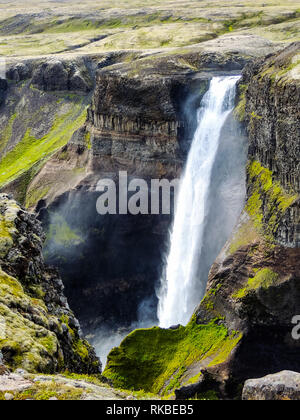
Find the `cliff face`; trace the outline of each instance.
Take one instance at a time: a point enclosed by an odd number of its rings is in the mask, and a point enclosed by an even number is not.
[[[247,203],[235,231],[211,269],[206,294],[187,327],[180,327],[176,330],[137,330],[109,355],[105,374],[115,382],[134,386],[135,371],[132,366],[140,367],[139,377],[143,379],[143,371],[154,365],[156,374],[144,383],[138,382],[138,387],[162,393],[175,392],[177,398],[193,397],[196,393],[200,397],[241,397],[241,387],[246,379],[288,369],[299,371],[299,341],[292,339],[293,317],[300,313],[299,214],[299,44],[295,44],[280,54],[271,57],[266,61],[257,61],[246,67],[240,89],[242,94],[236,113],[245,123],[249,139],[249,146],[247,174]],[[182,361],[174,350],[174,346],[186,350],[187,357]],[[134,362],[129,354],[134,347],[143,348],[143,354],[135,353]],[[203,346],[208,343],[210,351],[203,351]],[[201,336],[200,344],[194,341]],[[168,359],[167,354],[174,355]],[[188,337],[192,340],[192,347]]]
[[[91,129],[91,142],[93,146],[94,161],[100,158],[103,166],[103,159],[111,157],[112,162],[125,166],[127,171],[139,173],[145,176],[159,176],[164,169],[169,177],[175,176],[181,166],[180,155],[180,142],[182,138],[184,122],[180,107],[181,103],[179,99],[180,93],[187,97],[184,84],[172,78],[153,77],[137,78],[102,72],[97,74],[96,86],[91,107],[89,108],[87,124]]]
[[[81,338],[79,323],[70,309],[63,291],[64,287],[57,271],[46,266],[42,256],[42,243],[43,235],[40,224],[34,217],[25,211],[7,195],[0,195],[0,218],[1,230],[0,253],[0,321],[1,325],[0,348],[1,358],[5,365],[12,369],[21,367],[29,372],[40,372],[49,373],[68,370],[80,373],[99,373],[101,366],[93,350],[85,340]]]
[[[247,128],[249,140],[249,159],[253,165],[249,168],[248,193],[250,199],[252,195],[252,204],[257,207],[256,212],[259,218],[259,211],[263,216],[264,225],[268,225],[269,233],[273,235],[276,241],[285,246],[300,247],[300,204],[299,200],[300,184],[299,176],[300,168],[299,158],[300,152],[299,136],[300,132],[299,106],[300,96],[300,43],[295,43],[280,53],[264,61],[259,60],[245,68],[242,84],[244,106],[243,115]],[[260,195],[258,202],[254,203],[254,194],[258,193],[257,183],[259,183]],[[254,162],[259,162],[260,167]]]

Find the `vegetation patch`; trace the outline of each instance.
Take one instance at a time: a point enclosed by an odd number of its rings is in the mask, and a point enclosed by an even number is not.
[[[240,299],[244,297],[250,292],[257,289],[262,288],[267,289],[271,286],[276,283],[276,282],[279,278],[279,275],[268,268],[265,268],[261,270],[257,272],[257,273],[253,278],[249,278],[248,282],[245,288],[241,289],[233,295],[233,298],[238,299]]]
[[[261,233],[263,233],[266,239],[270,242],[274,242],[274,235],[277,230],[282,217],[286,211],[298,198],[298,194],[289,193],[284,190],[279,181],[273,180],[273,172],[264,167],[258,161],[254,161],[249,164],[248,169],[249,183],[251,187],[251,194],[246,205],[246,209],[252,220],[256,229]]]
[[[239,87],[240,95],[238,104],[235,109],[234,112],[234,114],[240,122],[241,122],[245,121],[246,113],[246,92],[248,88],[248,85],[246,85],[240,84]]]
[[[0,162],[0,187],[2,187],[14,180],[30,169],[39,162],[44,161],[47,159],[60,148],[68,143],[73,133],[81,126],[82,126],[86,118],[86,108],[82,109],[82,104],[75,104],[68,113],[56,117],[55,121],[49,133],[42,138],[38,139],[31,135],[31,129],[28,128],[23,138]]]
[[[57,245],[64,247],[68,247],[81,244],[83,240],[79,233],[76,231],[72,230],[64,218],[60,215],[56,213],[52,217],[47,237],[47,241],[53,241]]]
[[[219,319],[205,325],[198,325],[194,316],[186,327],[181,326],[175,330],[158,328],[144,329],[137,330],[128,335],[118,348],[113,349],[109,355],[104,375],[113,381],[114,385],[121,388],[137,390],[141,389],[146,392],[166,394],[180,386],[182,377],[191,364],[202,361],[209,356],[218,356],[224,347],[224,358],[228,355],[237,342],[236,335],[229,334],[227,328],[222,324],[218,325]],[[219,360],[223,360],[221,356]]]
[[[30,190],[26,195],[26,199],[25,204],[26,208],[30,208],[32,207],[46,196],[50,189],[50,186],[42,186],[38,188]]]
[[[43,301],[38,299],[32,298],[26,294],[22,286],[17,279],[9,276],[1,270],[0,273],[0,316],[5,322],[5,330],[3,335],[0,340],[0,348],[7,363],[13,369],[18,367],[22,367],[30,372],[39,371],[43,369],[51,371],[52,363],[52,358],[58,349],[58,343],[55,334],[48,330],[47,310]],[[35,314],[35,320],[39,323],[34,323],[22,315],[26,312],[31,312]]]
[[[84,394],[91,392],[85,388],[85,390],[58,383],[51,381],[51,377],[49,377],[49,382],[41,383],[38,382],[32,385],[30,388],[23,391],[14,393],[13,396],[13,400],[17,401],[20,400],[48,400],[52,398],[59,400],[80,400]],[[5,400],[4,393],[0,391],[0,400]]]

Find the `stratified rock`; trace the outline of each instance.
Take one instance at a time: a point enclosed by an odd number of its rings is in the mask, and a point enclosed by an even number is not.
[[[0,349],[3,355],[3,363],[12,369],[21,368],[31,372],[43,372],[48,373],[65,370],[81,373],[100,373],[100,364],[93,350],[85,340],[81,338],[78,322],[71,311],[63,292],[63,284],[56,271],[45,266],[42,254],[42,241],[44,236],[40,224],[33,215],[26,212],[13,200],[7,194],[0,194],[0,319],[2,327],[0,341]]]
[[[257,208],[261,207],[263,219],[265,223],[273,222],[272,233],[277,242],[285,246],[300,247],[300,180],[299,176],[300,170],[300,144],[299,140],[300,126],[299,110],[300,94],[300,67],[299,60],[300,42],[296,42],[279,53],[272,56],[267,59],[260,59],[248,65],[244,70],[241,85],[244,91],[240,105],[240,117],[245,120],[249,139],[249,159],[261,165],[260,172],[264,169],[264,177],[269,176],[274,182],[274,187],[278,181],[286,194],[295,197],[288,207],[286,198],[282,193],[280,198],[275,190],[270,192],[267,184],[262,185],[259,201],[253,203]],[[258,192],[253,190],[253,184],[248,182],[248,195]],[[248,176],[259,175],[253,171]]]
[[[269,375],[259,379],[251,379],[246,381],[243,390],[243,400],[300,400],[300,374],[292,371],[283,371],[276,374]]]

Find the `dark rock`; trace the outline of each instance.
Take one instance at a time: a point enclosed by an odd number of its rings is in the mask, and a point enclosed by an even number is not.
[[[23,63],[17,63],[17,64],[9,68],[7,72],[7,78],[16,82],[18,82],[23,81],[30,78],[31,76],[31,70],[27,64]]]
[[[0,106],[1,106],[5,99],[8,86],[8,84],[6,80],[0,78]]]
[[[219,381],[212,373],[205,369],[202,369],[200,379],[197,383],[185,386],[175,390],[175,400],[187,400],[192,398],[196,396],[201,396],[201,394],[206,395],[204,394],[210,391],[213,391],[219,394],[219,389],[220,385]]]
[[[61,61],[55,59],[48,62],[42,64],[34,71],[32,80],[32,84],[39,89],[46,91],[63,91],[68,90],[68,73]]]
[[[178,325],[174,325],[170,327],[169,328],[169,329],[174,330],[179,329],[181,325],[179,323]]]
[[[33,86],[44,91],[68,91],[89,92],[92,88],[93,84],[89,73],[89,69],[86,67],[84,62],[76,63],[78,62],[67,62],[56,59],[52,59],[39,64],[33,72],[32,81]]]

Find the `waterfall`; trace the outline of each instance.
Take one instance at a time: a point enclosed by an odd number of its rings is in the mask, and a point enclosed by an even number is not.
[[[174,222],[170,238],[170,247],[165,269],[165,273],[161,282],[161,288],[158,294],[159,299],[158,312],[159,326],[166,328],[179,323],[185,325],[189,320],[196,306],[204,295],[207,279],[199,279],[199,266],[201,262],[201,256],[206,245],[204,241],[205,224],[209,211],[209,196],[212,180],[212,173],[220,143],[222,128],[229,115],[233,111],[238,76],[232,77],[216,77],[211,80],[209,89],[203,98],[197,114],[198,123],[189,154],[185,170],[181,180],[176,207]]]

